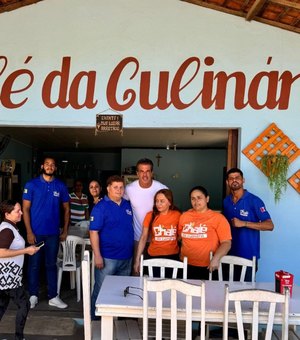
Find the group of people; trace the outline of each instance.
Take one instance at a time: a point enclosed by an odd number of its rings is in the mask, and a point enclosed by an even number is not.
[[[191,209],[183,213],[175,206],[172,191],[161,183],[153,179],[153,162],[148,159],[142,159],[137,162],[136,169],[138,179],[124,187],[123,177],[115,176],[110,178],[107,184],[108,195],[95,206],[91,213],[90,220],[90,237],[95,259],[95,284],[92,296],[92,317],[95,318],[95,303],[103,281],[106,275],[138,275],[140,270],[140,258],[142,253],[147,258],[160,257],[181,260],[186,256],[188,260],[188,278],[195,279],[208,279],[209,273],[219,268],[221,258],[228,253],[250,259],[255,255],[258,260],[260,256],[260,246],[259,235],[261,230],[272,230],[274,226],[262,200],[243,188],[244,181],[243,172],[239,168],[230,169],[227,173],[226,180],[231,193],[224,200],[223,214],[214,211],[209,208],[209,196],[207,190],[202,186],[195,186],[190,191]],[[251,280],[251,268],[247,273],[246,280]],[[209,258],[212,251],[213,257]]]
[[[83,192],[83,184],[81,180],[77,179],[74,184],[74,191],[69,194],[70,198],[70,224],[75,225],[83,221],[88,221],[91,212],[94,205],[98,203],[101,198],[100,193],[101,195],[101,186],[99,182],[93,179],[89,184],[89,188],[90,198],[85,194]]]
[[[22,207],[20,203],[14,200],[6,200],[0,203],[0,216],[1,220],[0,229],[0,320],[6,312],[10,299],[17,305],[15,340],[24,339],[24,329],[27,316],[30,308],[35,308],[39,300],[40,271],[43,258],[47,284],[47,293],[50,307],[67,308],[67,304],[61,300],[57,293],[57,258],[60,242],[65,240],[68,234],[68,228],[70,224],[70,201],[75,199],[74,195],[68,193],[68,189],[62,181],[55,177],[56,167],[55,160],[51,157],[45,157],[41,165],[41,175],[27,182],[24,188]],[[89,188],[91,199],[88,205],[90,209],[100,201],[101,186],[98,181],[91,181]],[[31,255],[28,260],[27,286],[28,292],[24,287],[22,280],[24,259],[25,254]],[[18,229],[17,223],[21,221],[22,215],[26,229],[26,241],[22,236]],[[76,181],[74,187],[75,196],[82,190],[81,181]],[[77,210],[74,215],[76,220],[80,214]],[[84,218],[89,218],[84,208]],[[86,204],[84,195],[79,197]]]
[[[95,318],[95,303],[105,275],[138,275],[140,270],[140,258],[142,253],[147,258],[160,257],[181,260],[186,256],[188,260],[188,278],[199,279],[207,279],[210,272],[218,269],[221,257],[228,253],[251,259],[254,255],[258,260],[260,256],[260,231],[272,230],[274,226],[262,200],[243,188],[244,180],[242,170],[235,168],[227,171],[226,180],[231,193],[223,201],[223,214],[209,209],[209,194],[204,186],[195,186],[190,191],[191,210],[181,213],[174,203],[172,191],[161,183],[153,179],[153,162],[149,159],[141,159],[136,164],[137,180],[125,186],[123,177],[116,175],[109,177],[107,181],[107,194],[101,200],[100,195],[101,187],[98,181],[93,181],[88,185],[92,200],[88,205],[86,196],[82,194],[82,182],[75,182],[74,193],[69,195],[66,185],[54,176],[56,169],[55,159],[46,157],[41,167],[41,175],[26,183],[23,194],[23,217],[27,234],[28,248],[18,232],[16,223],[21,220],[22,212],[20,204],[14,201],[3,201],[0,206],[1,219],[0,232],[0,262],[3,268],[12,264],[19,267],[18,277],[11,281],[10,275],[17,274],[0,270],[1,282],[10,282],[0,286],[0,320],[5,312],[9,299],[13,299],[18,307],[17,318],[16,339],[22,339],[24,326],[29,308],[34,308],[38,302],[41,259],[44,252],[49,304],[62,309],[68,307],[57,294],[57,269],[56,265],[59,242],[65,240],[67,236],[69,223],[76,223],[80,220],[90,218],[90,237],[95,266],[95,283],[92,295],[92,318]],[[30,255],[28,263],[28,284],[29,298],[22,285],[22,271],[24,254]],[[70,205],[72,210],[72,199],[76,206],[76,198],[81,200],[83,208],[73,207],[73,214],[76,218],[70,220]],[[42,248],[35,246],[41,241],[45,242]],[[63,211],[63,220],[61,223],[61,206]],[[212,251],[213,257],[209,258]]]

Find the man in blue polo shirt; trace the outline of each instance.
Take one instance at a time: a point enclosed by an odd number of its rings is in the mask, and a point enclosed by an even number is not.
[[[131,206],[129,202],[123,198],[124,190],[124,182],[122,177],[116,175],[108,178],[107,183],[107,195],[99,203],[95,205],[91,213],[90,222],[90,238],[94,256],[95,270],[95,282],[91,302],[91,311],[92,319],[95,319],[95,305],[97,297],[104,279],[106,275],[121,275],[126,276],[130,275],[131,270],[134,244],[133,217]]]
[[[42,174],[38,177],[26,183],[23,194],[23,217],[27,233],[27,240],[29,244],[34,244],[43,241],[44,245],[39,252],[30,257],[28,267],[28,287],[30,295],[30,300],[31,308],[34,308],[38,302],[41,258],[43,254],[45,257],[45,265],[48,291],[49,305],[60,308],[66,308],[67,304],[62,301],[57,294],[57,268],[56,264],[60,240],[66,240],[69,221],[69,196],[67,188],[63,182],[55,178],[54,175],[56,168],[55,159],[46,156],[41,166]],[[64,216],[63,232],[60,235],[61,211],[63,206]]]
[[[231,168],[226,175],[226,181],[231,193],[223,200],[223,212],[227,219],[231,225],[232,239],[232,245],[229,254],[250,259],[255,255],[257,260],[260,258],[260,231],[273,231],[274,226],[270,216],[266,209],[264,202],[258,197],[249,192],[243,188],[244,181],[243,172],[237,168]],[[246,274],[246,281],[251,281],[251,270],[248,270]],[[238,273],[235,273],[235,279],[238,279]]]

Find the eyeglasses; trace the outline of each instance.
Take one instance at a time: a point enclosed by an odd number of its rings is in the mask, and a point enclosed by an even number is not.
[[[132,289],[136,290],[143,291],[143,289],[139,287],[127,286],[124,291],[124,297],[128,296],[126,295],[131,295],[138,296],[142,301],[143,299],[143,297],[139,294],[131,292],[130,290],[134,290]]]

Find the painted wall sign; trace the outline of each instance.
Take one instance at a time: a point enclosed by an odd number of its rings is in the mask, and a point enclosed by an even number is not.
[[[214,67],[216,62],[214,57],[208,56],[202,60],[197,57],[190,57],[181,64],[173,76],[170,71],[163,70],[156,74],[150,70],[143,70],[137,58],[133,57],[127,57],[120,61],[111,73],[106,86],[106,97],[108,105],[115,111],[125,111],[138,102],[141,108],[148,110],[157,109],[164,110],[171,106],[179,110],[183,110],[193,105],[205,109],[224,110],[230,101],[236,110],[242,110],[249,107],[255,110],[268,109],[288,110],[293,86],[300,77],[300,73],[293,75],[291,71],[268,70],[272,61],[272,57],[267,58],[266,70],[259,71],[253,76],[247,75],[242,71],[236,71],[228,74],[225,70],[215,72]],[[43,80],[40,92],[43,105],[48,108],[71,108],[79,110],[83,108],[96,109],[100,95],[96,90],[97,72],[93,70],[78,72],[75,76],[71,76],[71,56],[62,57],[61,69],[50,71]],[[35,82],[34,72],[30,70],[30,63],[32,56],[27,57],[24,63],[26,67],[19,68],[11,72],[7,71],[9,63],[8,57],[0,56],[0,105],[8,109],[16,109],[25,105],[30,99],[28,92]],[[195,93],[186,99],[189,92]],[[150,88],[152,92],[150,96]]]
[[[99,114],[97,115],[96,116],[96,130],[100,132],[121,132],[123,128],[123,119],[122,115],[109,115]]]

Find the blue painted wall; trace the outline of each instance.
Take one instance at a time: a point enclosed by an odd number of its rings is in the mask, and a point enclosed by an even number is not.
[[[80,1],[76,0],[54,0],[42,2],[1,15],[0,31],[10,33],[0,35],[1,55],[6,57],[0,59],[0,126],[51,126],[94,127],[95,116],[101,112],[112,113],[107,94],[107,85],[116,66],[126,57],[134,57],[139,62],[138,69],[133,63],[127,67],[119,80],[116,95],[118,101],[122,103],[129,101],[131,97],[123,98],[125,89],[134,89],[136,97],[134,104],[123,112],[125,128],[206,128],[215,127],[240,128],[239,163],[245,174],[246,182],[244,186],[264,200],[275,224],[275,231],[262,233],[262,258],[259,265],[258,280],[273,280],[275,270],[284,269],[295,274],[295,281],[300,284],[300,267],[298,263],[300,232],[300,195],[289,185],[281,201],[276,205],[265,176],[242,154],[242,150],[273,122],[300,148],[300,123],[299,106],[300,81],[296,79],[292,85],[287,109],[281,110],[275,105],[273,109],[264,105],[269,88],[269,72],[277,72],[279,78],[285,71],[296,77],[300,72],[299,64],[300,46],[299,35],[255,22],[247,22],[243,19],[174,0],[129,0],[125,1],[95,0]],[[83,71],[93,71],[97,74],[94,93],[95,107],[74,108],[70,105],[50,108],[42,99],[43,86],[48,75],[55,70],[61,70],[63,57],[72,57],[69,77],[72,81],[76,75]],[[178,108],[172,104],[163,110],[157,107],[147,110],[141,106],[139,92],[142,71],[151,71],[150,102],[156,102],[159,77],[161,71],[169,72],[169,86],[166,97],[169,101],[171,85],[180,66],[190,57],[200,58],[200,70],[196,70],[196,62],[188,68],[181,82],[180,98],[183,103],[193,103],[185,108]],[[229,75],[237,71],[246,75],[245,108],[237,108],[234,102],[236,98],[235,80],[228,81],[225,103],[223,109],[214,105],[204,109],[201,97],[192,102],[201,91],[205,72],[217,73],[222,71]],[[25,103],[16,108],[9,108],[3,101],[5,80],[17,70],[29,70],[34,79],[27,90],[12,94],[10,98],[13,104]],[[257,95],[257,108],[248,104],[249,86],[255,77],[265,71],[265,76],[261,81]],[[27,74],[16,79],[15,88],[25,89],[29,82]],[[78,91],[78,100],[82,104],[86,97],[86,86],[82,83]],[[60,86],[57,80],[53,86],[51,96],[53,102],[58,98]],[[291,165],[288,175],[294,174],[300,167],[299,156]],[[204,62],[209,55],[215,62],[211,65]],[[279,80],[276,94],[279,99],[281,84]],[[137,74],[130,80],[136,70]]]

